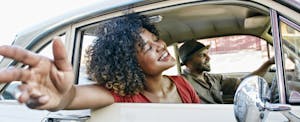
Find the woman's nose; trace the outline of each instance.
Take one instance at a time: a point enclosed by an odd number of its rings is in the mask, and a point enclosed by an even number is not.
[[[155,42],[152,42],[153,46],[155,46],[157,50],[158,51],[162,50],[166,48],[166,44],[161,40],[159,40]]]

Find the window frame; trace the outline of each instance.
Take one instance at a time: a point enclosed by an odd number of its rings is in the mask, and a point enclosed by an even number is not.
[[[300,26],[290,20],[279,14],[278,18],[279,18],[279,24],[281,23],[280,22],[282,22],[286,24],[287,26],[291,27],[296,30],[300,32]],[[289,80],[286,79],[286,75],[285,73],[284,79],[285,89],[286,103],[291,104],[300,104],[300,101],[295,103],[290,102],[288,97],[289,97],[288,93],[289,94],[287,81]],[[278,33],[280,34],[281,43],[282,43],[284,39],[283,38],[281,35],[282,35],[282,33]],[[283,66],[285,65],[284,61],[283,63]],[[285,71],[285,67],[282,68],[284,68],[284,72]],[[282,54],[283,54],[283,50],[282,49]],[[280,25],[277,25],[279,26],[280,28]],[[285,55],[281,55],[283,56]],[[285,57],[281,57],[283,58]]]
[[[275,52],[275,62],[277,71],[276,74],[278,75],[276,75],[278,87],[279,97],[279,102],[282,104],[287,104],[288,102],[288,96],[287,94],[288,92],[286,88],[287,88],[287,82],[285,70],[284,65],[284,54],[282,41],[283,39],[281,35],[280,26],[280,22],[283,22],[289,26],[290,26],[299,31],[300,31],[300,26],[296,24],[279,13],[275,10],[274,9],[270,9],[271,24],[272,28],[271,27],[273,40],[273,45]]]

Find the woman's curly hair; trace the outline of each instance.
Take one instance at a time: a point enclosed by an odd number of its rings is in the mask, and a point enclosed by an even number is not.
[[[101,22],[98,28],[96,33],[98,37],[88,49],[86,54],[87,60],[87,73],[95,80],[108,89],[122,96],[133,95],[138,93],[144,90],[145,80],[145,75],[139,65],[137,59],[137,51],[136,46],[142,46],[144,42],[140,36],[141,29],[144,28],[151,32],[158,37],[158,32],[154,25],[149,22],[149,18],[143,15],[135,14],[128,14],[123,16],[111,19],[107,21]]]

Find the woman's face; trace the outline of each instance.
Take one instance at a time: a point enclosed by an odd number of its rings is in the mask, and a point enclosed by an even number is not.
[[[137,45],[137,59],[140,66],[146,75],[155,75],[160,74],[165,70],[175,65],[175,60],[169,53],[167,49],[166,45],[164,41],[159,39],[159,38],[152,33],[150,32],[146,29],[142,29],[140,35],[144,42],[141,46]]]

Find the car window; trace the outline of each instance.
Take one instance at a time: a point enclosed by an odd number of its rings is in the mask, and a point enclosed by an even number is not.
[[[78,82],[80,85],[85,84],[95,83],[88,75],[86,69],[86,59],[85,54],[86,56],[86,51],[88,48],[92,43],[96,38],[97,40],[97,36],[96,36],[90,33],[93,33],[94,29],[97,25],[98,24],[96,24],[86,28],[82,29],[84,34],[83,35],[81,45],[81,52],[80,63],[79,74],[79,78]],[[179,74],[179,73],[176,66],[173,66],[173,67],[163,72],[163,74],[168,75],[175,75]],[[175,52],[174,47],[175,46],[171,45],[167,47],[167,48],[172,56],[174,57],[175,56]]]
[[[52,42],[51,42],[48,44],[37,53],[41,55],[42,55],[51,59],[53,59],[52,50]],[[64,44],[65,44],[65,40],[66,40],[65,34],[64,34],[60,36],[59,36]]]
[[[88,48],[97,37],[92,35],[90,35],[86,33],[88,31],[85,31],[86,35],[85,33],[82,39],[81,52],[80,62],[79,75],[79,76],[78,84],[80,85],[85,84],[95,83],[96,82],[92,80],[88,75],[86,69],[86,59],[85,54],[86,56],[86,51]]]
[[[19,81],[15,81],[9,84],[8,85],[0,96],[1,96],[1,99],[10,100],[15,100],[15,96],[18,91],[17,87],[22,83]],[[51,59],[53,59],[52,50],[52,42],[49,43],[44,46],[39,50],[38,54],[45,56]],[[65,43],[65,34],[63,34],[59,37],[63,40],[63,43]],[[26,68],[27,68],[27,66],[23,67]]]
[[[300,103],[300,31],[295,28],[294,28],[286,23],[281,21],[280,24],[280,30],[281,32],[284,55],[284,64],[285,76],[287,87],[287,91],[289,98],[290,99],[288,99],[290,103]]]
[[[272,46],[270,45],[264,40],[254,36],[244,35],[238,35],[234,36],[229,36],[213,38],[197,40],[201,42],[206,45],[210,45],[209,51],[210,59],[211,70],[210,73],[220,73],[224,74],[229,73],[240,73],[251,72],[255,70],[264,62],[274,55]]]

